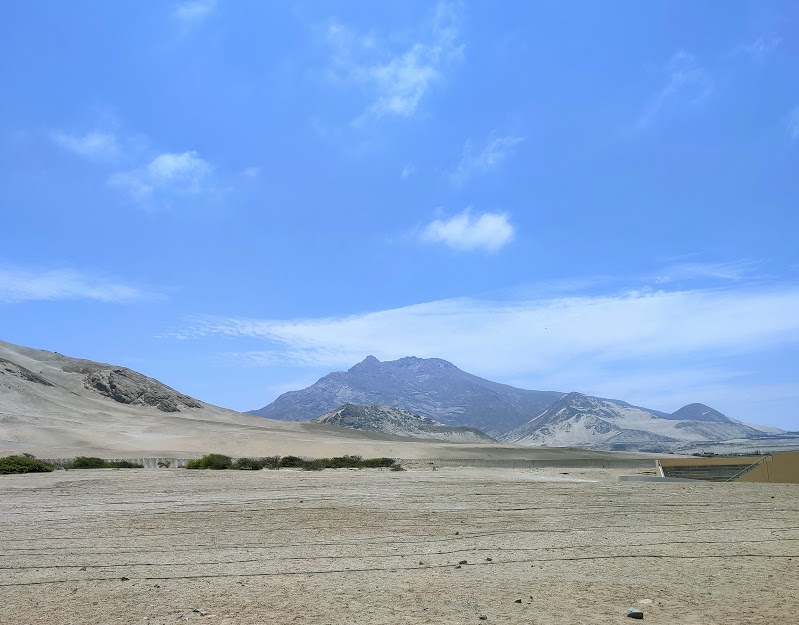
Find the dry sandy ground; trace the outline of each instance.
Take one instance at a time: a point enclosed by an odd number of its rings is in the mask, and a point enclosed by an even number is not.
[[[635,622],[625,617],[628,607],[642,608],[647,623],[694,624],[794,623],[799,610],[799,489],[794,485],[618,482],[619,471],[571,469],[534,470],[417,468],[405,472],[367,471],[196,472],[184,470],[72,471],[38,475],[0,476],[0,624],[23,624],[324,623],[458,623],[595,624]]]

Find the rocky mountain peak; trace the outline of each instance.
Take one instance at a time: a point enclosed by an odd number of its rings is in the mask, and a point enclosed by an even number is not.
[[[315,419],[314,422],[327,425],[421,439],[473,443],[492,443],[497,441],[476,429],[449,426],[409,411],[378,404],[368,405],[359,405],[348,403]]]
[[[707,422],[729,422],[733,421],[725,415],[714,409],[706,405],[699,403],[694,403],[684,406],[670,415],[668,418],[678,420],[687,420]]]
[[[382,362],[373,355],[368,355],[364,360],[351,367],[348,371],[350,372],[354,372],[362,370],[371,369],[378,365]]]

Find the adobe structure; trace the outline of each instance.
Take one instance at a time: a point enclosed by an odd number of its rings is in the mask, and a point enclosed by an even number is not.
[[[728,482],[799,483],[799,452],[787,451],[755,456],[718,456],[683,458],[664,458],[656,460],[659,477],[692,479],[709,481]]]

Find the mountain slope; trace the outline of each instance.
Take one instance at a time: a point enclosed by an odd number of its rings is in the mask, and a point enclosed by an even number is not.
[[[684,407],[670,415],[661,416],[647,410],[596,398],[577,393],[570,393],[553,404],[535,418],[501,437],[504,442],[527,445],[570,446],[613,449],[646,448],[668,449],[681,443],[699,441],[714,441],[763,436],[763,433],[733,420],[706,406],[694,404]]]
[[[220,408],[187,396],[150,377],[123,367],[67,357],[54,352],[29,348],[0,341],[0,455],[27,452],[48,458],[81,455],[101,455],[105,457],[169,456],[178,457],[213,452],[238,456],[295,455],[319,457],[353,453],[365,456],[418,457],[468,457],[469,453],[480,453],[480,446],[430,441],[404,441],[395,436],[310,423],[275,421]]]
[[[381,405],[362,406],[351,404],[346,404],[314,420],[315,423],[415,438],[466,443],[495,443],[495,440],[476,429],[448,426],[428,418],[403,410]]]
[[[501,434],[524,423],[561,397],[562,393],[551,391],[528,391],[489,381],[463,371],[445,360],[408,357],[393,361],[382,362],[371,355],[347,371],[331,373],[306,389],[284,393],[269,405],[248,413],[269,418],[296,421],[307,421],[347,403],[364,405],[379,404],[402,409],[449,425],[476,428],[490,435]]]

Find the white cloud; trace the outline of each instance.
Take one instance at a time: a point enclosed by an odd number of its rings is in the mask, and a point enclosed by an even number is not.
[[[464,183],[467,179],[476,174],[484,174],[501,164],[513,151],[518,144],[524,141],[524,137],[510,136],[497,136],[493,133],[489,137],[483,149],[475,154],[470,141],[466,142],[463,149],[461,160],[452,176],[453,183],[460,185]]]
[[[180,3],[174,9],[174,17],[186,25],[198,22],[209,16],[216,9],[216,0],[194,0]]]
[[[656,94],[644,112],[635,123],[638,128],[643,128],[647,126],[669,106],[674,106],[679,102],[688,102],[696,105],[701,102],[713,92],[713,83],[704,68],[700,66],[693,55],[684,51],[679,51],[671,57],[666,67],[667,79],[665,84]]]
[[[401,172],[400,176],[402,180],[406,180],[415,173],[415,168],[410,164],[406,164],[403,168]]]
[[[0,268],[0,302],[11,303],[41,300],[93,300],[103,302],[124,302],[142,299],[149,296],[138,288],[116,281],[69,269],[37,270],[28,270],[13,268]]]
[[[788,131],[790,135],[792,140],[799,140],[799,105],[792,110],[789,116],[788,121]]]
[[[442,79],[442,73],[448,63],[461,56],[463,46],[457,43],[458,32],[453,8],[446,4],[438,4],[431,24],[427,26],[425,36],[414,42],[400,52],[385,52],[381,41],[371,36],[358,37],[341,24],[332,24],[328,30],[328,41],[335,50],[335,73],[345,79],[361,85],[373,100],[355,121],[359,123],[369,118],[379,118],[387,116],[410,117],[415,113],[421,100],[433,85]]]
[[[250,178],[254,178],[258,177],[261,171],[260,167],[253,166],[249,166],[241,172],[244,177]]]
[[[193,151],[179,153],[164,153],[157,156],[148,164],[141,168],[123,172],[118,172],[110,176],[108,181],[110,185],[122,188],[129,192],[134,199],[141,201],[147,200],[157,192],[176,194],[189,194],[198,193],[204,190],[204,184],[212,170],[211,165],[200,157]]]
[[[487,212],[476,216],[467,209],[462,212],[447,219],[436,219],[426,226],[421,234],[421,239],[426,242],[437,243],[442,243],[454,249],[464,251],[485,250],[493,253],[508,244],[513,238],[515,234],[515,227],[509,222],[507,214]]]
[[[686,403],[701,401],[733,417],[787,426],[799,403],[799,386],[791,376],[799,344],[799,285],[754,286],[735,283],[732,288],[623,291],[601,295],[518,297],[504,301],[468,298],[452,299],[340,317],[273,320],[206,317],[190,319],[182,330],[167,337],[222,339],[228,351],[234,338],[253,350],[225,356],[245,366],[271,367],[277,379],[313,378],[352,366],[370,353],[385,361],[410,356],[444,358],[470,373],[523,388],[579,391],[671,411]]]
[[[90,132],[81,136],[60,132],[52,133],[52,139],[61,147],[80,156],[93,160],[113,160],[119,157],[121,150],[115,134],[100,132]]]
[[[795,287],[728,289],[724,290],[630,291],[610,295],[562,297],[508,301],[490,301],[464,298],[440,301],[344,317],[290,320],[258,320],[231,318],[197,318],[182,336],[210,336],[253,337],[264,340],[272,347],[257,358],[304,365],[313,364],[328,367],[350,366],[370,353],[387,360],[409,355],[446,358],[464,369],[500,377],[519,376],[554,377],[568,375],[575,367],[584,372],[585,380],[621,363],[646,363],[650,372],[670,358],[700,355],[707,357],[754,353],[799,341],[799,288]],[[705,378],[719,377],[711,369]]]

